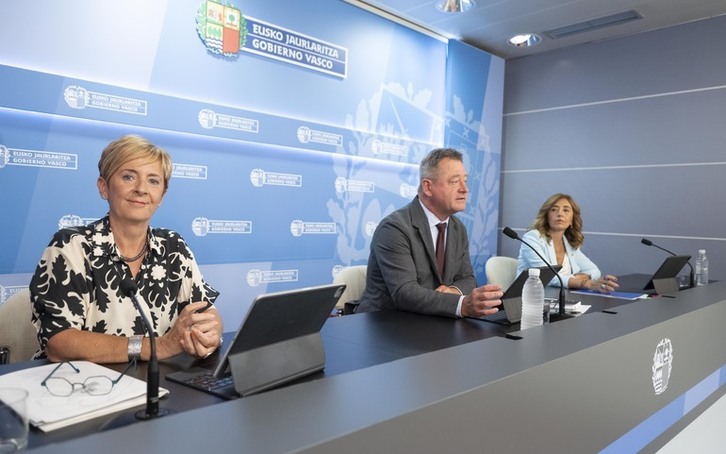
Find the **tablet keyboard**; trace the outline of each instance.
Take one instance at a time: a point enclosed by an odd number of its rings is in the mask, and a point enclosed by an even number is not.
[[[233,378],[231,374],[219,378],[215,377],[212,371],[203,370],[193,373],[182,371],[171,373],[166,375],[166,379],[179,384],[226,399],[233,399],[239,397],[234,388]]]
[[[185,380],[183,384],[208,392],[221,388],[221,387],[233,385],[233,381],[231,376],[219,378],[214,377],[213,372],[206,372],[196,376],[192,376]]]

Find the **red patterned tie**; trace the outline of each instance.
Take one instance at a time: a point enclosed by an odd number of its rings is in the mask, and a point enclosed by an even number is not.
[[[445,235],[446,231],[447,223],[443,222],[436,225],[438,232],[436,246],[436,254],[438,269],[442,277],[444,273],[445,244]]]

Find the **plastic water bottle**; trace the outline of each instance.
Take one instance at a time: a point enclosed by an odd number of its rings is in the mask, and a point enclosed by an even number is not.
[[[698,256],[696,260],[695,271],[695,281],[697,286],[700,286],[708,284],[708,275],[709,263],[706,252],[703,248],[698,251]]]
[[[522,293],[522,316],[520,328],[524,330],[534,326],[538,326],[543,324],[544,303],[544,289],[539,276],[541,271],[537,268],[530,268],[528,271],[529,276],[524,285]]]

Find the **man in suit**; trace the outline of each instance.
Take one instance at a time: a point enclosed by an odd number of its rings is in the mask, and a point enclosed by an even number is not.
[[[433,150],[421,161],[418,194],[411,203],[385,217],[376,229],[371,243],[366,284],[357,312],[398,309],[426,314],[454,317],[481,316],[496,313],[503,292],[498,285],[487,285],[477,288],[470,260],[468,238],[464,225],[453,215],[465,209],[468,196],[467,177],[461,153],[453,149],[442,148]]]

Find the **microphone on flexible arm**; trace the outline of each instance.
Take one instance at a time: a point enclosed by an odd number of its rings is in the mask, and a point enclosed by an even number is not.
[[[517,240],[526,245],[536,253],[537,255],[555,275],[559,281],[560,285],[558,301],[558,313],[553,319],[552,315],[550,316],[551,322],[573,317],[573,315],[565,313],[565,303],[564,284],[559,274],[537,250],[531,245],[525,241],[513,230],[509,227],[505,227],[502,232],[510,238]]]
[[[649,239],[644,238],[641,239],[641,243],[647,246],[653,246],[666,252],[674,256],[678,255],[671,251],[659,246],[655,244]],[[690,269],[689,276],[689,288],[693,288],[695,283],[694,282],[694,270],[689,260],[686,262]]]
[[[130,279],[122,279],[120,287],[123,294],[131,299],[136,309],[140,314],[145,330],[149,333],[150,347],[150,358],[147,367],[147,401],[146,410],[140,410],[135,415],[137,419],[145,420],[163,416],[171,413],[171,410],[159,409],[159,366],[156,351],[155,336],[151,328],[151,325],[140,305],[136,295],[138,289],[135,283]]]

